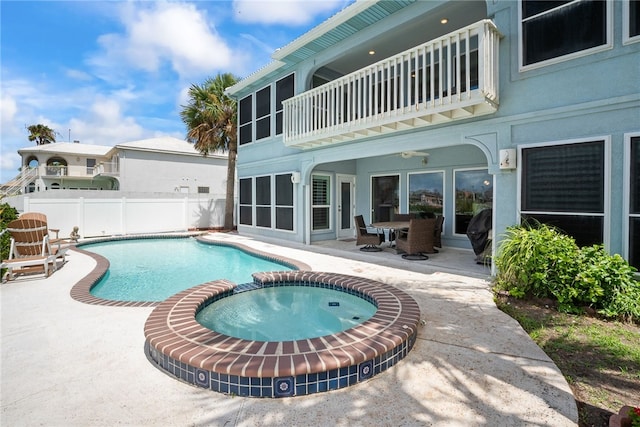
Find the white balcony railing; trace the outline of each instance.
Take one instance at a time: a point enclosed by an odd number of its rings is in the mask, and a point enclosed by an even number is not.
[[[95,176],[99,175],[118,176],[119,174],[119,162],[102,162],[95,166],[93,170],[93,175]]]
[[[39,170],[39,176],[46,177],[67,176],[68,171],[68,167],[63,165],[42,165],[38,168]]]
[[[440,123],[446,121],[493,113],[498,108],[498,45],[500,35],[491,20],[484,20],[393,56],[284,101],[284,145],[302,148],[310,148],[377,134]]]

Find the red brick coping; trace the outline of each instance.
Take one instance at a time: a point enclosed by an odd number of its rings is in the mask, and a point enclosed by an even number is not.
[[[345,387],[367,379],[395,364],[407,354],[414,344],[421,312],[414,299],[399,289],[369,279],[337,274],[307,271],[282,272],[254,273],[254,283],[257,287],[278,286],[316,286],[335,289],[357,295],[368,300],[377,306],[377,311],[370,319],[348,330],[323,337],[293,341],[273,342],[252,341],[228,336],[206,328],[196,321],[196,313],[210,302],[233,295],[237,285],[225,280],[212,281],[183,291],[158,304],[145,323],[146,350],[151,361],[178,378],[195,385],[216,391],[254,397],[282,397],[320,392]]]
[[[81,249],[81,246],[99,242],[138,239],[150,239],[183,238],[195,237],[200,242],[207,244],[225,246],[231,246],[250,254],[271,261],[283,264],[292,268],[300,270],[308,270],[311,268],[306,264],[296,260],[272,254],[251,248],[245,245],[233,242],[222,242],[203,238],[199,235],[187,234],[128,236],[122,236],[96,239],[91,241],[78,244],[72,250],[79,252],[92,258],[96,261],[96,266],[93,270],[74,285],[70,292],[71,297],[76,300],[83,303],[95,305],[138,307],[156,307],[160,302],[121,301],[104,299],[93,296],[90,291],[106,273],[109,267],[109,262],[105,257],[89,251]]]

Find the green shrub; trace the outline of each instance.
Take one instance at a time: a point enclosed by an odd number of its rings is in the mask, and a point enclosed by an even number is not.
[[[495,263],[499,272],[496,278],[498,286],[507,290],[516,297],[531,295],[538,297],[552,297],[558,284],[572,277],[571,267],[577,255],[578,247],[573,239],[544,224],[525,225],[508,227],[499,248]]]
[[[558,310],[568,312],[581,312],[585,306],[592,307],[605,317],[640,320],[640,283],[634,279],[635,268],[631,266],[619,255],[608,255],[601,244],[579,248],[572,238],[547,225],[537,223],[509,227],[498,249],[498,253],[494,261],[498,270],[495,281],[497,289],[507,290],[511,295],[521,298],[527,296],[550,297],[558,301]]]
[[[578,261],[580,268],[572,286],[578,291],[576,300],[581,303],[596,308],[598,312],[607,317],[621,317],[629,319],[640,319],[640,283],[634,279],[635,268],[631,266],[618,254],[611,255],[607,254],[602,245],[594,245],[589,247],[583,247],[580,251]]]
[[[6,229],[8,223],[12,221],[18,217],[18,212],[14,208],[4,202],[3,204],[0,204],[0,232]],[[0,238],[0,254],[2,260],[7,259],[9,255],[10,243],[10,234],[5,232]]]

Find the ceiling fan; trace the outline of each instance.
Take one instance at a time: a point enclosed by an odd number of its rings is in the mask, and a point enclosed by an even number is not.
[[[428,158],[429,157],[429,153],[422,152],[418,151],[404,151],[398,154],[404,159],[408,159],[414,157],[422,157],[422,164],[426,166]]]
[[[418,151],[404,151],[400,153],[400,156],[405,159],[407,159],[413,157],[425,157],[423,158],[429,157],[429,153],[420,152]]]

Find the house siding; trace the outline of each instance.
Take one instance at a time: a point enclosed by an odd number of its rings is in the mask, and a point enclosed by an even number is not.
[[[605,180],[603,190],[603,243],[608,251],[624,255],[628,253],[628,199],[628,135],[640,133],[640,44],[637,39],[630,43],[624,36],[622,23],[624,2],[612,1],[608,3],[608,45],[581,56],[566,58],[544,65],[520,69],[520,1],[499,2],[486,1],[486,18],[491,19],[502,36],[499,43],[499,106],[493,114],[391,132],[304,150],[286,148],[281,135],[241,146],[239,150],[238,177],[296,170],[301,172],[303,182],[295,187],[297,204],[294,234],[240,226],[241,232],[304,242],[336,238],[336,208],[332,209],[332,229],[315,233],[309,230],[309,186],[313,173],[329,174],[334,182],[332,197],[336,201],[335,180],[337,174],[356,175],[356,213],[364,215],[367,222],[371,209],[371,177],[375,175],[400,174],[399,194],[400,212],[406,212],[408,196],[407,181],[409,173],[421,171],[442,171],[444,175],[444,245],[471,248],[467,238],[453,230],[455,195],[453,177],[455,170],[485,168],[493,177],[493,238],[499,240],[506,227],[520,222],[522,181],[522,167],[518,164],[523,148],[604,140]],[[429,19],[438,9],[454,2],[417,2],[303,61],[283,67],[282,74],[274,73],[253,79],[252,84],[230,92],[240,98],[289,73],[296,70],[296,95],[308,90],[311,77],[320,66],[326,65],[352,47],[366,46],[367,41],[405,24],[409,13]],[[517,150],[516,169],[500,169],[500,150]],[[430,153],[427,165],[422,165],[419,158],[402,159],[398,154],[409,149]]]

